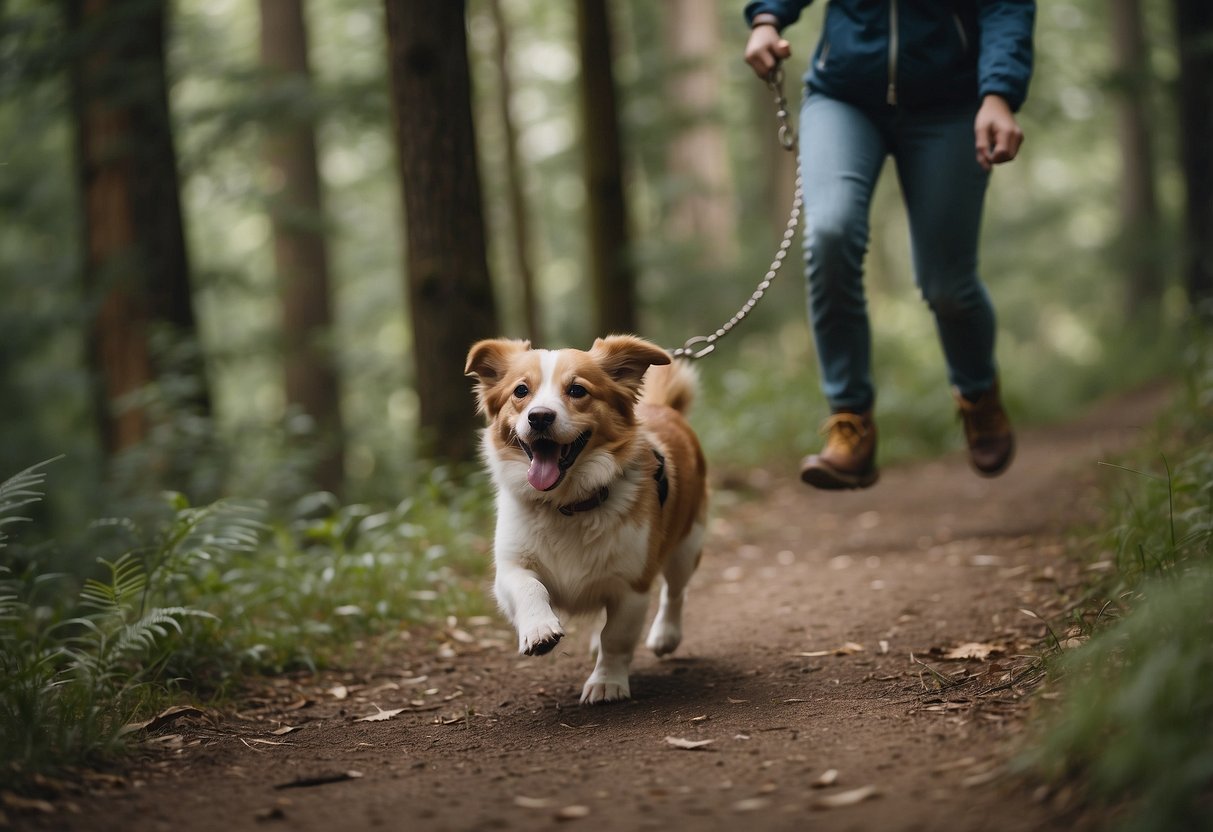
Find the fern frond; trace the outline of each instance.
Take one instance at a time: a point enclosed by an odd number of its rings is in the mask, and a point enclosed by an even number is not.
[[[114,561],[99,560],[110,572],[109,583],[93,579],[87,579],[80,593],[80,604],[106,614],[125,618],[128,609],[135,609],[141,601],[141,597],[147,586],[147,577],[142,564],[131,552],[126,552]]]
[[[46,473],[40,469],[63,457],[59,456],[36,464],[25,469],[0,483],[0,529],[7,525],[28,520],[29,519],[12,514],[19,509],[41,500],[44,495],[35,489],[45,483]],[[8,535],[0,530],[0,548],[4,547]]]

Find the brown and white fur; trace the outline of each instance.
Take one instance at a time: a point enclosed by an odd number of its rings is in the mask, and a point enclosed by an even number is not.
[[[565,634],[561,616],[606,612],[605,622],[595,638],[596,666],[582,688],[582,703],[597,703],[630,698],[629,666],[644,623],[652,584],[659,574],[664,578],[659,607],[645,644],[659,656],[672,652],[682,640],[681,616],[686,586],[700,559],[707,501],[706,466],[698,441],[683,416],[694,394],[695,378],[685,362],[672,363],[666,351],[633,335],[616,335],[596,340],[590,350],[531,350],[528,341],[496,340],[476,342],[468,354],[466,373],[477,378],[477,402],[489,425],[482,435],[482,453],[496,487],[495,592],[498,603],[518,632],[520,653],[535,656],[549,652]]]

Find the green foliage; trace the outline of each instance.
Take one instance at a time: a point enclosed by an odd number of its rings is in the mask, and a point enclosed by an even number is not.
[[[1177,409],[1165,424],[1161,445],[1167,452],[1161,463],[1143,454],[1113,474],[1133,480],[1108,498],[1107,516],[1117,519],[1106,536],[1104,552],[1111,551],[1117,567],[1100,596],[1109,599],[1084,620],[1082,629],[1095,634],[1086,645],[1066,652],[1056,666],[1066,690],[1062,706],[1046,720],[1030,756],[1033,766],[1048,776],[1073,776],[1088,799],[1122,807],[1119,824],[1128,830],[1213,829],[1209,805],[1213,775],[1213,621],[1208,600],[1213,597],[1213,401],[1213,339],[1206,332],[1193,338],[1189,352],[1190,365]],[[1163,469],[1155,473],[1142,473],[1146,467]]]
[[[90,544],[120,553],[100,560],[101,570],[73,593],[69,576],[40,573],[30,566],[19,575],[0,564],[0,756],[16,766],[0,773],[0,778],[16,777],[120,750],[124,725],[176,693],[214,696],[245,672],[316,666],[364,646],[359,640],[374,634],[412,635],[401,625],[484,611],[480,581],[487,564],[490,490],[482,477],[458,482],[443,468],[413,486],[411,495],[392,510],[378,511],[367,505],[339,506],[331,495],[316,494],[299,501],[289,516],[266,526],[262,504],[228,500],[192,508],[181,494],[167,494],[149,533],[133,519],[111,519],[95,523]],[[0,549],[8,539],[5,530],[38,500],[45,475],[38,465],[0,483]]]

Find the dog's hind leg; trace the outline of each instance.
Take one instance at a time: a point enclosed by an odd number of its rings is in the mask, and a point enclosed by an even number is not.
[[[628,590],[622,596],[608,604],[606,621],[599,635],[599,648],[595,669],[583,686],[581,702],[591,704],[628,699],[630,695],[628,672],[633,653],[642,631],[647,610],[649,598],[647,593],[639,593]]]
[[[703,526],[697,522],[692,529],[667,560],[663,574],[664,578],[660,596],[659,608],[647,637],[646,646],[658,656],[663,656],[673,652],[680,644],[682,636],[681,620],[687,585],[699,562],[702,551]]]

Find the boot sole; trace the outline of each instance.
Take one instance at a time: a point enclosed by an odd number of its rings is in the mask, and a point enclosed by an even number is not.
[[[806,484],[822,490],[853,490],[867,488],[878,482],[879,474],[877,468],[861,474],[849,474],[830,467],[819,462],[814,465],[801,468],[801,480]]]

